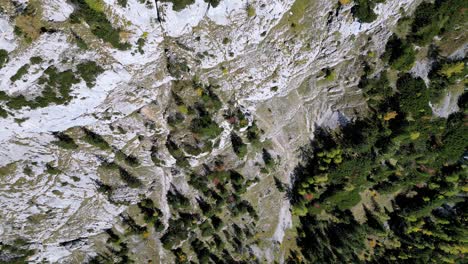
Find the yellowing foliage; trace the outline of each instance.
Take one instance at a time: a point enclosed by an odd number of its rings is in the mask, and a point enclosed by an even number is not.
[[[386,113],[384,117],[384,120],[387,121],[391,120],[392,119],[396,118],[397,115],[398,117],[398,113],[395,111],[391,111],[393,112]]]
[[[188,115],[188,110],[187,106],[183,105],[182,105],[178,106],[178,108],[179,112],[186,115],[187,113]]]
[[[420,133],[418,132],[414,132],[410,134],[410,136],[411,140],[415,140],[419,138],[420,137]]]
[[[339,2],[343,5],[349,4],[351,1],[352,0],[339,0]]]
[[[98,12],[103,12],[104,10],[104,3],[100,0],[85,0],[86,4],[92,9]]]
[[[455,255],[461,254],[465,254],[468,253],[468,248],[467,246],[457,245],[440,245],[440,249],[447,253]]]
[[[256,15],[256,11],[254,7],[252,5],[248,5],[247,9],[247,13],[248,17],[252,17]]]
[[[378,244],[377,243],[375,239],[371,239],[373,240],[370,240],[369,245],[371,248],[376,248],[374,247]]]
[[[454,74],[462,73],[464,69],[464,62],[457,62],[459,63],[449,64],[445,64],[440,71],[441,74],[447,77],[451,77]]]
[[[21,15],[16,18],[16,26],[28,37],[32,40],[33,40],[37,39],[40,35],[40,29],[42,25],[41,21],[40,20],[40,16]]]

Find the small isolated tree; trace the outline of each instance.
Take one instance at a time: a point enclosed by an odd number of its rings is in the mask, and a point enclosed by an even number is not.
[[[233,149],[237,156],[241,159],[244,157],[247,152],[247,147],[242,140],[242,138],[238,136],[235,132],[232,132],[231,135],[231,141]]]

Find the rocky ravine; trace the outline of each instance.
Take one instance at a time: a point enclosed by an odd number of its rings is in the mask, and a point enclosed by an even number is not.
[[[254,120],[263,133],[260,140],[268,143],[271,154],[281,159],[273,172],[261,174],[255,164],[262,155],[248,154],[243,162],[232,161],[238,169],[261,180],[245,194],[258,211],[260,225],[266,234],[261,239],[267,242],[256,248],[254,253],[270,261],[281,260],[285,249],[272,241],[281,242],[292,222],[286,198],[273,187],[273,175],[287,183],[298,156],[298,151],[310,138],[317,125],[334,126],[365,110],[358,86],[363,56],[372,61],[372,56],[378,56],[402,12],[411,13],[418,1],[389,0],[376,6],[377,20],[369,24],[362,24],[354,20],[350,11],[352,4],[339,5],[334,1],[275,0],[237,1],[224,0],[215,8],[200,0],[180,11],[173,11],[171,3],[143,4],[136,0],[129,0],[125,8],[113,0],[104,0],[105,12],[114,24],[125,28],[127,42],[134,44],[144,35],[146,40],[141,52],[131,49],[122,51],[105,44],[88,33],[85,24],[69,24],[68,19],[74,6],[65,0],[34,1],[43,24],[53,28],[55,32],[45,32],[28,44],[13,34],[15,9],[26,5],[28,1],[15,1],[1,4],[3,12],[0,17],[0,48],[9,51],[9,61],[0,71],[0,89],[10,95],[22,94],[31,96],[42,88],[37,81],[48,66],[53,65],[61,70],[74,69],[79,62],[94,60],[104,69],[90,89],[83,80],[73,85],[74,98],[66,105],[52,105],[42,108],[9,109],[11,115],[0,119],[0,219],[0,236],[3,241],[12,241],[20,237],[30,242],[29,247],[37,250],[31,261],[79,262],[95,251],[99,234],[118,223],[118,216],[143,196],[153,197],[164,213],[166,223],[171,212],[165,196],[172,184],[189,197],[197,194],[186,183],[186,172],[178,167],[165,145],[170,129],[166,121],[171,107],[171,88],[176,80],[190,80],[196,76],[203,83],[211,83],[219,86],[217,93],[223,103],[223,109],[236,107],[249,114],[250,123]],[[112,159],[112,155],[82,143],[78,151],[64,150],[51,143],[54,139],[52,132],[63,131],[79,137],[82,125],[103,136],[112,146],[138,158],[141,165],[136,172],[143,185],[139,188],[119,187],[111,196],[122,203],[111,203],[107,196],[97,191],[96,181],[110,181],[98,169],[103,157]],[[221,110],[213,117],[224,130],[219,139],[220,144],[209,153],[193,156],[190,160],[191,166],[209,162],[217,156],[233,153],[228,138],[233,126],[224,119]],[[42,63],[33,65],[20,80],[13,82],[9,78],[33,56],[42,56]],[[154,141],[159,147],[159,156],[165,165],[155,166],[151,160],[150,149]],[[81,36],[90,47],[84,52],[72,40],[75,33]],[[170,256],[156,243],[159,263],[168,263]],[[46,164],[61,169],[59,174],[50,173]],[[184,64],[190,70],[178,71],[172,67]],[[325,68],[332,69],[332,78],[322,73]],[[119,133],[111,128],[123,128],[127,133]],[[79,243],[63,243],[79,239]]]

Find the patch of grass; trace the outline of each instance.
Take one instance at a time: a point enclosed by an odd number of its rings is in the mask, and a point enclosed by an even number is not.
[[[100,0],[85,0],[86,4],[92,9],[95,11],[99,12],[103,12],[105,7],[103,2]]]
[[[327,68],[323,70],[323,72],[325,75],[325,80],[330,82],[331,81],[335,80],[336,76],[336,72],[333,69]]]
[[[247,7],[247,15],[250,19],[250,17],[254,17],[256,15],[256,11],[254,7],[253,6],[249,4]]]
[[[15,173],[17,167],[16,163],[10,163],[2,167],[0,167],[0,177],[2,177],[10,175],[14,173]]]
[[[27,42],[31,42],[40,37],[42,24],[40,15],[19,15],[15,20],[15,33],[20,36],[23,36]]]
[[[88,45],[86,43],[81,37],[76,34],[77,33],[72,32],[72,33],[74,37],[74,39],[78,47],[83,50],[87,50],[88,49]]]
[[[295,32],[299,32],[306,26],[300,22],[303,19],[307,9],[311,5],[312,1],[308,0],[296,0],[289,11],[285,14],[279,23],[279,25],[287,25]]]

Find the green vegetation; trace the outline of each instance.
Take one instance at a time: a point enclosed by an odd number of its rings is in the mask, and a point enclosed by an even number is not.
[[[17,70],[17,71],[14,75],[10,77],[10,80],[13,82],[15,82],[23,77],[28,71],[30,66],[29,64],[25,64]]]
[[[10,108],[16,110],[22,109],[24,107],[29,107],[33,109],[46,107],[52,104],[66,104],[74,98],[71,95],[73,85],[79,83],[79,80],[71,69],[60,72],[54,66],[50,66],[38,80],[38,84],[44,87],[41,94],[31,100],[26,99],[24,95],[9,96],[4,92],[0,92],[0,101],[6,101],[6,105]],[[78,73],[83,79],[89,87],[93,86],[97,76],[103,72],[103,69],[94,62],[85,62],[77,65]],[[16,81],[26,74],[29,68],[29,64],[26,64],[18,70],[18,71],[15,75],[11,77],[11,81]],[[39,63],[43,60],[39,57],[31,57],[31,63]]]
[[[59,73],[55,67],[51,66],[45,71],[43,76],[39,80],[39,84],[44,84],[44,90],[42,91],[42,95],[36,98],[32,106],[33,108],[38,107],[45,107],[52,103],[61,104],[66,104],[72,99],[71,92],[72,85],[79,83],[79,79],[77,79],[75,75],[71,70],[67,70]],[[57,91],[61,95],[59,96],[57,95]]]
[[[97,12],[103,12],[105,7],[104,2],[101,0],[84,0],[89,7],[93,10]]]
[[[101,1],[95,0],[72,0],[71,2],[76,6],[75,11],[71,14],[70,18],[72,23],[79,23],[82,19],[89,25],[92,33],[96,36],[104,41],[109,43],[115,48],[122,50],[128,49],[131,45],[128,43],[122,43],[120,36],[121,28],[114,28],[111,23],[107,18],[104,12],[104,5]]]
[[[96,64],[96,62],[92,61],[86,61],[88,62],[79,63],[81,64],[77,65],[77,69],[78,73],[80,76],[86,83],[89,88],[93,87],[95,85],[96,77],[102,73],[104,72],[103,68]]]
[[[8,116],[8,112],[4,109],[3,110],[2,106],[0,106],[0,117],[5,118]]]
[[[72,31],[72,33],[74,37],[74,39],[78,47],[83,50],[87,50],[88,49],[88,45],[86,43],[82,38]]]
[[[210,6],[216,8],[222,0],[204,0],[205,2],[210,4]]]
[[[252,5],[248,5],[247,8],[247,16],[250,17],[254,17],[256,15],[256,11],[254,7]]]
[[[100,135],[89,130],[85,128],[83,128],[84,136],[82,139],[89,144],[93,145],[93,146],[97,147],[102,150],[110,150],[111,148],[110,146],[104,138]]]
[[[145,222],[153,226],[155,230],[155,231],[159,232],[163,230],[164,229],[164,225],[159,217],[162,216],[162,211],[155,207],[154,202],[150,199],[145,199],[138,203],[138,206],[144,215],[144,218]]]
[[[127,155],[123,152],[121,150],[117,150],[116,152],[115,150],[115,155],[116,159],[124,161],[126,165],[133,167],[136,167],[140,165],[140,163],[138,159],[135,156],[131,155]]]
[[[31,64],[38,64],[42,62],[43,60],[42,58],[38,56],[33,56],[35,57],[31,57],[30,60]]]
[[[56,145],[62,148],[66,149],[73,150],[78,148],[78,146],[75,142],[73,138],[62,132],[54,132],[53,135],[59,140],[52,142]]]
[[[296,0],[292,5],[289,11],[284,15],[279,23],[280,26],[285,26],[291,29],[295,33],[299,33],[303,30],[306,25],[304,24],[303,19],[307,11],[311,4],[310,0]],[[249,11],[249,6],[247,6],[247,15],[254,15],[255,8]]]
[[[117,2],[120,6],[124,7],[128,6],[127,5],[128,0],[118,0]]]
[[[447,119],[434,116],[429,105],[432,97],[438,97],[465,77],[466,70],[462,61],[451,61],[438,55],[433,57],[434,65],[430,75],[429,90],[423,81],[407,73],[414,60],[414,51],[408,39],[392,37],[387,45],[387,50],[383,59],[400,72],[395,84],[395,90],[391,88],[386,69],[373,78],[369,78],[370,69],[366,68],[359,85],[367,99],[370,110],[368,115],[335,130],[317,129],[312,142],[304,152],[304,161],[296,167],[293,187],[290,192],[293,212],[299,219],[297,243],[307,263],[462,263],[466,248],[465,238],[466,222],[466,185],[466,171],[467,161],[463,157],[468,151],[468,137],[466,93],[461,96],[458,103],[460,111],[452,114]],[[426,7],[434,4],[423,4],[415,14],[421,16],[423,12],[442,12]],[[454,1],[435,1],[438,6],[451,5],[456,6],[458,2]],[[293,263],[301,258],[298,252],[292,252],[288,260]],[[431,43],[432,38],[423,42]]]
[[[407,42],[400,39],[394,35],[389,40],[386,45],[386,51],[384,55],[385,60],[395,69],[401,71],[406,71],[410,70],[414,63],[416,54],[412,44]]]
[[[23,95],[18,95],[20,96],[17,96],[9,98],[9,101],[5,104],[10,108],[16,110],[20,109],[23,107],[32,105],[32,103],[26,99]]]
[[[170,75],[178,79],[182,77],[185,73],[189,73],[190,69],[187,64],[187,62],[185,58],[179,58],[169,57],[167,63],[167,69]]]
[[[121,166],[114,161],[112,162],[106,161],[108,160],[103,159],[101,164],[100,167],[105,170],[109,172],[112,172],[112,175],[116,175],[113,173],[116,173],[124,183],[126,183],[128,187],[134,188],[138,188],[142,186],[142,182],[136,177],[128,170],[122,166]],[[102,192],[109,194],[110,194],[112,190],[112,186],[107,186],[104,184],[100,183],[99,186]]]
[[[173,106],[168,114],[167,122],[171,127],[171,132],[166,143],[166,146],[173,157],[177,160],[177,164],[187,168],[189,164],[186,156],[196,156],[211,151],[223,129],[213,120],[213,116],[220,110],[222,103],[214,91],[215,87],[199,83],[195,80],[190,81],[175,81],[172,90]],[[186,131],[191,132],[186,135]]]
[[[16,172],[17,166],[17,164],[13,162],[1,167],[0,168],[0,177],[8,176]]]
[[[166,146],[170,154],[176,159],[176,163],[178,166],[185,167],[189,167],[189,163],[186,156],[185,155],[181,148],[174,143],[169,137],[166,143]]]
[[[165,2],[172,3],[173,5],[172,9],[175,11],[180,11],[187,7],[187,6],[195,3],[195,0],[160,0],[161,2]],[[205,2],[209,2],[206,0],[205,0]]]
[[[467,151],[468,129],[465,122],[467,116],[462,112],[453,114],[446,120],[433,117],[425,118],[430,114],[428,93],[422,80],[412,78],[408,73],[399,78],[397,85],[399,93],[387,96],[377,107],[378,110],[366,119],[356,121],[338,131],[330,131],[322,130],[316,133],[306,165],[297,167],[293,194],[294,214],[301,216],[302,230],[306,234],[298,240],[303,246],[302,253],[313,262],[320,262],[325,259],[341,259],[351,261],[366,252],[364,240],[365,236],[376,235],[378,241],[387,239],[402,244],[401,249],[381,246],[377,254],[370,255],[368,261],[374,261],[378,263],[383,259],[397,258],[441,260],[445,259],[458,260],[461,245],[459,240],[447,240],[427,234],[438,232],[445,236],[451,233],[461,235],[457,229],[450,230],[428,224],[437,217],[436,211],[443,206],[448,210],[453,210],[454,206],[462,206],[456,196],[463,192],[466,175],[464,171],[466,164],[460,158]],[[361,195],[365,190],[369,190],[377,196],[397,192],[394,200],[398,206],[393,207],[394,213],[387,216],[376,204],[370,212],[379,215],[374,218],[367,217],[367,223],[360,225],[355,222],[354,217],[349,211],[357,206],[364,206]],[[421,232],[417,239],[409,241],[405,240],[414,224],[402,224],[408,216],[426,223],[424,229],[418,226],[415,232]],[[320,240],[311,238],[321,234],[326,237],[335,236],[334,230],[341,230],[339,242],[333,242],[328,250],[322,248]],[[390,218],[394,222],[388,231],[376,234],[369,220],[382,225],[383,219]],[[343,220],[335,224],[324,222],[316,217],[321,211]],[[434,245],[442,243],[453,250],[453,254]],[[385,119],[380,113],[396,112]],[[427,240],[432,236],[436,240]],[[320,246],[320,250],[314,246]]]
[[[46,172],[52,175],[57,175],[61,173],[62,173],[62,171],[56,167],[54,167],[51,163],[47,163],[46,166]]]
[[[354,17],[355,17],[362,23],[369,23],[374,21],[377,17],[377,16],[373,10],[374,10],[376,4],[384,2],[386,0],[354,0],[355,4],[352,8],[352,12]]]
[[[441,0],[437,1],[434,1],[434,3],[424,2],[419,6],[415,12],[414,17],[409,36],[410,41],[418,45],[425,45],[432,42],[433,38],[441,33],[454,30],[456,25],[461,22],[466,21],[466,2],[462,0]]]
[[[0,261],[3,263],[10,263],[15,264],[26,263],[29,257],[35,253],[35,250],[30,250],[29,247],[30,242],[23,239],[17,239],[9,243],[10,242],[4,241],[0,242]]]
[[[327,68],[324,70],[325,76],[325,80],[327,81],[331,81],[335,80],[336,76],[336,72],[332,69]]]
[[[142,182],[128,171],[122,167],[119,167],[119,173],[120,177],[129,187],[133,188],[137,188],[141,186],[142,186]]]
[[[9,53],[5,50],[3,49],[0,49],[0,69],[7,63],[9,59],[8,54]]]
[[[161,240],[165,249],[172,251],[176,258],[176,263],[185,263],[190,252],[194,252],[199,263],[207,263],[211,261],[218,263],[223,263],[222,259],[226,259],[227,263],[234,263],[234,257],[238,260],[250,260],[255,259],[250,255],[241,252],[248,252],[246,240],[254,240],[252,226],[246,226],[229,221],[229,225],[225,224],[226,218],[221,215],[228,214],[231,219],[242,217],[243,222],[248,215],[255,220],[259,219],[253,207],[246,200],[242,200],[239,195],[243,193],[250,183],[241,175],[234,171],[217,170],[219,171],[210,171],[203,175],[194,173],[190,176],[189,183],[201,192],[197,198],[198,208],[191,204],[189,199],[174,189],[167,194],[168,201],[174,214],[169,220],[169,226]],[[180,246],[183,241],[187,241],[191,247]],[[223,167],[222,161],[218,161],[214,167]],[[201,215],[197,213],[199,208]],[[228,247],[227,243],[231,243]]]
[[[237,156],[241,159],[245,156],[247,152],[247,147],[245,143],[244,145],[242,138],[241,138],[234,132],[232,132],[231,135],[231,142],[233,149]]]
[[[109,237],[106,241],[106,247],[112,252],[112,256],[109,253],[105,254],[99,254],[93,257],[88,262],[92,264],[103,263],[129,263],[129,251],[128,244],[124,241],[125,235],[131,235],[131,232],[128,232],[128,234],[121,234],[117,233],[112,229],[107,229],[104,234],[105,234]],[[135,225],[131,225],[134,223],[129,217],[122,216],[124,221],[126,225],[128,225],[130,229],[139,228]]]
[[[218,136],[222,131],[222,130],[211,118],[207,113],[201,111],[202,115],[201,116],[192,120],[191,127],[192,132],[196,134],[205,139],[212,139]]]
[[[140,54],[144,54],[144,52],[143,48],[146,42],[146,38],[142,37],[138,39],[137,42],[137,49]]]
[[[440,101],[446,93],[447,88],[459,87],[463,85],[463,81],[465,77],[468,73],[468,69],[465,65],[465,60],[457,61],[445,60],[442,58],[440,62],[434,66],[430,73],[429,95],[431,99],[431,102],[436,103]]]
[[[36,7],[38,6],[33,3],[28,3],[25,8],[18,9],[18,14],[15,18],[14,23],[15,21],[14,33],[19,37],[23,38],[26,43],[30,43],[38,38],[43,32],[47,31],[42,20],[42,15],[40,11]]]

